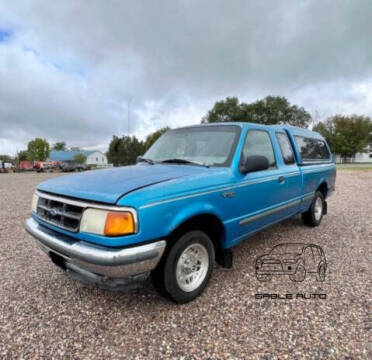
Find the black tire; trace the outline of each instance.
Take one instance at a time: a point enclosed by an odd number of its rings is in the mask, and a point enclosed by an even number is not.
[[[317,281],[319,281],[323,282],[325,280],[327,267],[326,264],[322,263],[320,263],[318,268],[316,276],[317,276]]]
[[[306,277],[306,269],[304,265],[305,264],[300,263],[297,267],[295,274],[289,275],[291,281],[296,282],[303,282]]]
[[[308,226],[314,227],[318,226],[321,222],[323,217],[324,211],[324,197],[322,193],[318,191],[315,194],[310,207],[308,211],[304,213],[302,213],[302,219],[304,224]],[[320,217],[316,215],[316,205],[320,200],[322,205]]]
[[[198,230],[194,230],[184,234],[167,249],[162,259],[157,268],[153,271],[152,275],[153,283],[158,292],[163,296],[165,296],[177,303],[186,303],[193,300],[202,293],[206,286],[212,273],[215,259],[215,253],[213,243],[207,234]],[[206,255],[208,259],[208,265],[205,265],[205,270],[203,273],[203,280],[196,288],[191,291],[186,291],[181,288],[176,275],[178,262],[183,252],[193,244],[200,245],[202,249],[206,249]]]

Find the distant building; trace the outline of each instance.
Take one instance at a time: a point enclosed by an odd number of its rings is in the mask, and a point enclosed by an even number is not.
[[[372,143],[366,147],[364,152],[360,152],[356,153],[353,157],[347,158],[343,158],[339,155],[335,155],[335,162],[340,163],[372,163]]]
[[[354,162],[367,163],[372,163],[372,142],[370,142],[366,147],[364,152],[360,153],[356,153],[354,158]],[[370,135],[372,139],[372,132]]]
[[[86,165],[107,166],[108,164],[106,155],[99,151],[62,151],[52,150],[50,153],[49,160],[52,161],[64,162],[68,163],[70,162],[74,162],[74,158],[77,154],[81,154],[85,155],[87,159],[85,163]]]

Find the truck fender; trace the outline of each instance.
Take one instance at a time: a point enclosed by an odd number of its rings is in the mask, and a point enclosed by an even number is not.
[[[218,212],[215,206],[214,206],[208,202],[195,202],[197,203],[192,203],[182,208],[174,215],[172,220],[168,226],[167,231],[169,234],[175,230],[179,226],[188,220],[196,216],[208,214],[209,215],[213,215],[220,219],[222,224],[221,216]]]

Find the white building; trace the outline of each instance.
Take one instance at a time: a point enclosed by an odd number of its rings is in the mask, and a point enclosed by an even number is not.
[[[91,165],[104,166],[108,164],[107,158],[106,155],[99,151],[85,151],[84,154],[87,158],[86,163],[87,165]]]
[[[366,152],[360,153],[356,153],[354,158],[354,162],[363,163],[372,163],[372,144],[369,144],[366,149]]]
[[[92,150],[94,151],[62,151],[52,150],[50,153],[49,160],[53,161],[64,162],[69,163],[74,162],[74,157],[78,154],[82,154],[86,156],[86,165],[91,165],[99,167],[108,167],[108,161],[106,155],[100,151]]]
[[[343,158],[342,159],[340,155],[335,155],[335,162],[338,163],[372,163],[372,143],[366,147],[365,152],[360,153],[356,153],[354,157],[347,158]]]

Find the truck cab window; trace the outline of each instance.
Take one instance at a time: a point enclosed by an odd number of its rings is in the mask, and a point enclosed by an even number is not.
[[[295,162],[294,155],[293,151],[292,146],[289,141],[288,135],[284,133],[280,132],[277,132],[276,135],[281,151],[284,163],[287,165],[296,163]]]
[[[311,138],[295,135],[295,140],[300,152],[303,161],[324,161],[330,159],[330,154],[324,141],[317,139]]]
[[[268,159],[270,168],[276,168],[276,163],[272,144],[270,138],[269,134],[265,131],[259,130],[250,130],[247,134],[244,145],[242,153],[242,157],[241,161],[244,162],[247,157],[257,155],[264,156]]]

